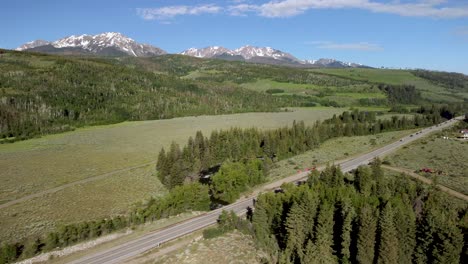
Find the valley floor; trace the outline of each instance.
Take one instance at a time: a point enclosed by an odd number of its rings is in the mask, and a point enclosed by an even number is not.
[[[0,221],[2,225],[0,236],[1,241],[13,241],[29,235],[38,235],[51,230],[58,225],[105,217],[124,213],[137,203],[154,196],[161,196],[168,192],[154,175],[155,168],[151,163],[156,161],[160,148],[169,146],[172,141],[183,144],[200,129],[207,137],[215,129],[227,129],[231,127],[270,129],[291,125],[294,120],[312,124],[318,120],[324,119],[343,112],[345,108],[291,108],[288,112],[268,113],[255,113],[209,116],[188,117],[164,120],[133,122],[79,129],[75,131],[9,144],[0,145],[0,180],[2,184],[0,188]]]

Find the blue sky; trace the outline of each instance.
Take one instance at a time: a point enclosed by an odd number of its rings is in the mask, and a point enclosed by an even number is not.
[[[155,45],[171,53],[180,52],[191,47],[202,47],[217,45],[233,49],[245,45],[268,46],[288,52],[302,59],[334,58],[374,66],[424,68],[468,73],[468,0],[259,0],[255,1],[243,0],[220,1],[212,0],[134,0],[130,1],[108,0],[72,0],[66,1],[40,0],[2,0],[0,7],[0,48],[14,48],[26,42],[37,39],[54,40],[70,35],[120,32],[138,41]]]

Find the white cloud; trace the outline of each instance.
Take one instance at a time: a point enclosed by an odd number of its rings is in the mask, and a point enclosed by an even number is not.
[[[258,5],[249,5],[250,9],[245,9],[245,12],[253,12],[265,17],[289,17],[298,15],[312,9],[362,9],[378,13],[384,13],[395,14],[403,16],[417,16],[444,18],[451,18],[468,17],[468,5],[464,6],[446,6],[447,0],[426,0],[401,3],[400,1],[388,1],[388,3],[378,2],[374,0],[281,0],[279,1],[272,1]],[[235,9],[236,5],[229,8]]]
[[[384,49],[380,45],[372,43],[365,42],[351,43],[337,43],[329,41],[311,41],[313,42],[309,42],[306,44],[311,44],[318,48],[322,49],[343,50],[368,51],[381,51]]]
[[[359,9],[377,13],[383,13],[414,17],[455,18],[468,17],[468,2],[464,5],[454,5],[453,2],[446,0],[388,0],[384,1],[378,0],[272,0],[258,4],[250,4],[256,1],[232,0],[224,5],[210,4],[194,6],[183,5],[179,6],[169,6],[157,8],[141,8],[137,9],[137,13],[144,19],[149,20],[166,20],[183,15],[194,15],[224,13],[235,16],[245,16],[251,14],[255,14],[260,16],[273,18],[282,17],[290,17],[299,15],[313,9]]]
[[[213,4],[207,4],[209,5],[191,6],[170,6],[158,8],[138,8],[137,12],[143,19],[148,20],[166,20],[182,15],[191,15],[210,14],[214,14],[218,13],[223,10],[221,7]]]
[[[258,11],[258,6],[254,5],[244,4],[239,4],[241,5],[229,6],[227,9],[230,15],[237,16],[246,16],[247,14],[248,13]]]

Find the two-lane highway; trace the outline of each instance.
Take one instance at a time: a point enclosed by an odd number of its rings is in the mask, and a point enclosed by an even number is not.
[[[246,208],[253,205],[253,199],[257,196],[254,194],[235,203],[172,226],[143,236],[134,240],[92,255],[87,256],[71,263],[76,264],[91,264],[98,263],[100,264],[121,263],[127,260],[153,248],[158,247],[163,243],[167,242],[191,233],[213,224],[216,222],[222,210],[233,211],[239,214],[245,213]],[[456,122],[452,119],[437,126],[426,128],[410,136],[405,137],[400,140],[368,153],[351,160],[339,164],[344,173],[350,171],[361,165],[365,165],[377,157],[381,157],[398,148],[420,138],[425,136],[431,132],[441,130],[450,126]],[[306,178],[309,172],[302,172],[297,174],[267,185],[271,189],[279,187],[285,182],[292,182]],[[461,116],[456,119],[461,119]]]

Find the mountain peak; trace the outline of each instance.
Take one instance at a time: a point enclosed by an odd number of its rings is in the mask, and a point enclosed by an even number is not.
[[[210,46],[203,48],[199,49],[195,48],[191,48],[182,52],[182,53],[179,54],[190,56],[202,58],[210,58],[222,55],[223,54],[231,52],[227,49],[223,47],[219,46]]]
[[[80,55],[87,54],[119,56],[128,55],[138,57],[145,57],[166,54],[166,52],[156,47],[147,44],[139,43],[119,32],[104,32],[99,34],[93,35],[84,34],[65,37],[52,42],[44,40],[37,40],[26,43],[15,49],[21,51],[26,50],[49,53],[62,54],[76,54]],[[300,60],[289,53],[269,47],[259,47],[251,45],[245,45],[239,48],[232,50],[217,45],[203,48],[189,48],[179,54],[202,58],[217,58],[231,60],[241,60],[258,63],[275,64],[304,67],[334,67],[338,68],[357,67],[366,67],[361,64],[346,62],[342,62],[334,59]]]
[[[317,60],[300,60],[288,53],[269,47],[259,47],[251,45],[243,45],[245,46],[232,50],[217,46],[206,47],[201,49],[191,48],[180,53],[180,54],[202,58],[217,58],[233,60],[242,60],[261,63],[276,64],[283,64],[300,66],[305,67],[307,66],[312,67],[334,67],[338,68],[359,67],[366,67],[361,64],[342,62],[335,59],[326,59],[322,58]]]
[[[277,60],[282,60],[282,59],[294,61],[300,61],[290,54],[274,49],[270,47],[257,47],[249,45],[246,45],[234,50],[230,50],[223,47],[217,46],[212,46],[200,49],[195,48],[191,48],[180,53],[180,54],[185,55],[198,57],[203,58],[214,58],[222,56],[240,56],[245,59],[248,60],[258,57],[261,58],[271,58]]]
[[[151,56],[165,54],[166,52],[156,47],[150,46],[152,45],[138,43],[132,39],[118,32],[105,32],[95,35],[90,35],[86,34],[78,35],[72,35],[52,42],[42,41],[44,42],[36,41],[31,44],[27,43],[17,48],[17,50],[25,50],[37,48],[43,46],[49,45],[53,46],[52,48],[58,49],[75,48],[96,54],[110,54],[114,53],[119,54],[125,54],[136,57],[145,56]]]
[[[49,45],[51,43],[48,41],[42,40],[38,39],[40,40],[36,40],[28,42],[22,45],[15,49],[15,50],[20,51],[35,48],[41,46]]]

